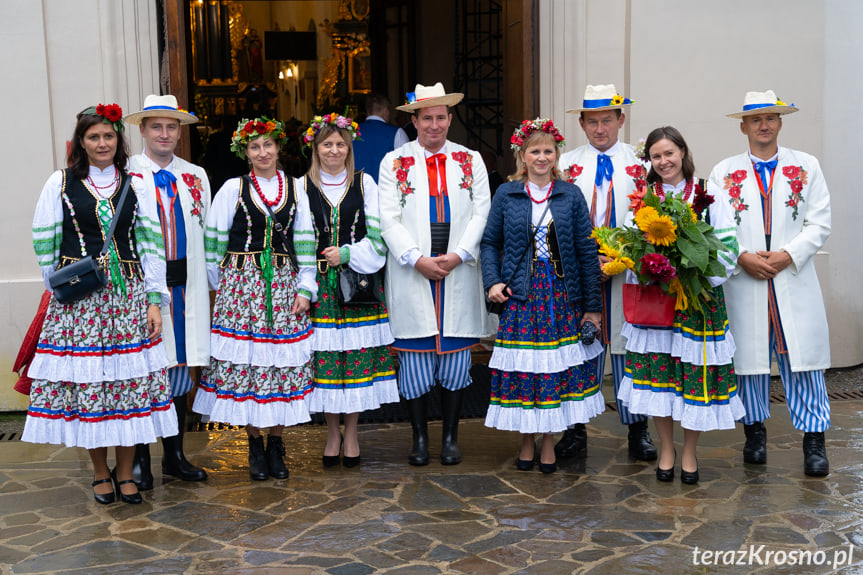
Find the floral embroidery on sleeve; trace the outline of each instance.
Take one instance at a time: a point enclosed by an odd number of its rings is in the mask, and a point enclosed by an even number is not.
[[[741,185],[747,176],[746,170],[737,170],[725,176],[724,181],[724,189],[728,190],[729,198],[729,202],[734,211],[734,218],[737,225],[741,224],[741,213],[750,207],[741,200]]]
[[[406,200],[408,195],[414,193],[415,188],[412,188],[408,179],[408,173],[410,169],[415,163],[415,159],[409,155],[405,157],[399,157],[394,160],[393,167],[397,182],[397,188],[400,193],[399,201],[402,208],[405,206]]]
[[[783,174],[788,180],[791,191],[785,205],[793,209],[792,218],[795,222],[798,215],[799,204],[805,201],[802,194],[803,186],[808,183],[807,177],[808,173],[799,166],[786,166],[781,169]]]
[[[461,188],[468,191],[471,201],[473,200],[472,189],[473,178],[472,171],[472,154],[462,151],[451,153],[453,160],[458,162],[462,172]]]
[[[575,183],[575,179],[582,173],[583,167],[576,164],[572,164],[566,171],[566,178],[569,183]]]
[[[192,215],[198,218],[199,225],[203,228],[204,225],[203,216],[202,191],[203,192],[202,182],[200,178],[190,173],[183,173],[182,176],[184,182],[188,187],[193,200],[192,208],[190,211]]]

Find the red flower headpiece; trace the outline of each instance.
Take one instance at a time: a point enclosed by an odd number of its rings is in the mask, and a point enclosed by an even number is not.
[[[564,138],[551,119],[536,118],[534,121],[527,120],[523,121],[521,125],[513,134],[511,138],[511,150],[520,151],[528,137],[533,133],[538,131],[542,131],[552,135],[558,147],[565,147],[565,142]]]
[[[105,124],[111,124],[117,133],[122,133],[124,129],[124,125],[122,121],[123,116],[123,112],[120,106],[116,104],[112,104],[104,105],[100,103],[96,106],[92,106],[83,111],[80,115],[94,115],[101,116]]]

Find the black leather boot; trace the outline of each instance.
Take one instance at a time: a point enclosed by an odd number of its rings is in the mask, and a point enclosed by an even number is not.
[[[573,428],[568,428],[555,446],[555,453],[558,458],[586,457],[587,453],[587,436],[585,424],[575,424]]]
[[[647,420],[638,422],[629,425],[628,440],[628,453],[631,458],[643,461],[652,461],[657,459],[657,451],[652,441],[648,431]]]
[[[746,437],[746,441],[743,450],[743,458],[745,463],[760,464],[765,464],[767,459],[766,440],[766,429],[763,422],[756,422],[750,425],[744,424],[744,430]]]
[[[185,424],[186,407],[185,403],[186,399],[184,394],[183,396],[175,397],[173,401],[178,419],[178,435],[162,438],[164,452],[162,462],[162,474],[177,477],[184,481],[200,481],[208,478],[204,469],[195,466],[186,459],[183,450],[183,443]]]
[[[804,472],[807,476],[822,477],[828,475],[829,471],[829,464],[826,453],[825,440],[823,432],[806,432],[803,439],[804,461]]]
[[[263,436],[256,437],[248,436],[249,450],[249,471],[250,475],[253,480],[266,480],[269,474],[264,448],[264,440]]]
[[[441,388],[442,415],[443,420],[442,435],[442,445],[441,449],[440,460],[443,465],[453,465],[461,463],[462,457],[458,443],[458,424],[461,413],[463,400],[465,389],[453,391]]]
[[[147,491],[153,489],[154,480],[151,468],[151,458],[148,444],[136,444],[132,472],[132,477],[139,491]]]
[[[428,416],[427,412],[428,408],[428,399],[426,394],[418,398],[406,400],[408,411],[410,418],[413,434],[413,443],[409,458],[409,464],[417,466],[423,466],[429,464],[428,435]]]
[[[286,452],[281,436],[268,435],[266,447],[266,459],[269,475],[276,479],[285,479],[289,477],[289,472],[284,462],[284,457]]]

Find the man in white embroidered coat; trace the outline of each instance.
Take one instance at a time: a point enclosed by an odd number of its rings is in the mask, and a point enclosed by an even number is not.
[[[168,287],[172,292],[171,314],[164,314],[163,337],[170,359],[178,365],[168,370],[179,426],[179,435],[162,438],[163,446],[162,473],[187,481],[206,480],[206,472],[188,461],[184,455],[183,442],[187,393],[194,387],[189,367],[208,365],[209,357],[210,304],[204,250],[203,227],[211,199],[209,182],[204,169],[173,155],[181,134],[181,125],[198,122],[194,115],[179,109],[175,96],[146,96],[143,110],[126,116],[127,123],[138,125],[144,142],[144,153],[130,157],[129,171],[141,175],[150,194],[156,199],[166,250]],[[136,450],[135,478],[141,490],[152,489],[153,479],[150,467],[149,446],[140,444]]]
[[[809,154],[777,146],[778,135],[782,127],[782,115],[796,112],[797,108],[779,101],[772,91],[746,93],[742,111],[728,115],[741,120],[740,130],[748,139],[750,151],[721,161],[712,171],[710,180],[724,192],[724,198],[734,210],[740,251],[735,272],[725,285],[728,314],[737,342],[734,365],[738,386],[746,411],[743,419],[746,441],[743,452],[745,463],[766,463],[766,432],[763,422],[769,415],[769,397],[771,357],[775,353],[793,425],[803,431],[804,471],[809,476],[826,476],[829,471],[823,432],[830,427],[830,410],[823,370],[830,366],[829,334],[826,313],[813,258],[830,235],[831,219],[829,192],[818,161]]]
[[[641,159],[637,157],[632,146],[619,140],[618,134],[625,121],[624,109],[633,103],[630,99],[621,97],[613,85],[587,85],[582,107],[566,112],[580,114],[579,123],[587,137],[589,143],[563,154],[559,162],[563,178],[580,188],[590,209],[593,226],[615,227],[623,224],[630,202],[628,194],[645,189],[645,170]],[[601,382],[604,375],[607,354],[610,348],[615,399],[624,375],[625,343],[621,335],[623,324],[622,289],[625,273],[610,278],[603,274],[603,295],[602,340],[605,351],[595,359],[595,377]],[[628,454],[634,459],[648,461],[656,460],[657,452],[648,432],[646,415],[631,414],[625,404],[617,400],[617,409],[621,423],[628,426]],[[565,432],[554,449],[559,457],[586,456],[587,438],[584,424],[577,424]],[[608,260],[605,255],[599,255],[600,266]]]
[[[382,236],[388,247],[385,290],[391,325],[400,362],[398,381],[400,393],[406,399],[413,428],[413,444],[409,459],[411,465],[426,465],[429,461],[427,421],[427,396],[435,381],[440,382],[443,426],[440,460],[443,465],[458,464],[462,458],[457,441],[457,426],[465,389],[470,383],[471,347],[487,334],[485,300],[479,263],[479,246],[490,207],[490,194],[486,169],[479,153],[446,140],[452,116],[448,108],[462,100],[463,94],[446,94],[441,82],[431,87],[417,85],[414,93],[408,94],[409,103],[397,109],[411,112],[418,138],[387,154],[379,166],[379,194]]]

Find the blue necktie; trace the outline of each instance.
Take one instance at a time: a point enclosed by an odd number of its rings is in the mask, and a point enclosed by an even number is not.
[[[166,189],[168,195],[171,199],[175,195],[172,184],[176,182],[176,177],[172,172],[162,169],[153,174],[154,182],[157,187]]]
[[[601,187],[604,180],[612,181],[613,169],[613,165],[610,157],[604,154],[599,154],[597,160],[597,168],[595,178],[595,185],[597,188]]]
[[[770,177],[777,165],[777,160],[773,160],[768,162],[756,162],[754,166],[761,180],[763,188],[766,192],[768,189]]]

